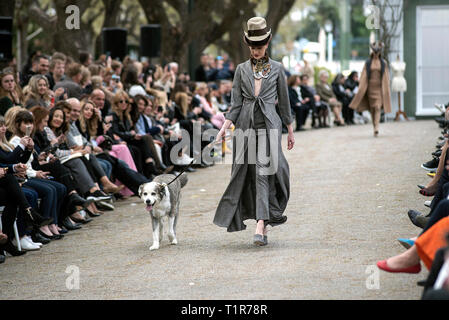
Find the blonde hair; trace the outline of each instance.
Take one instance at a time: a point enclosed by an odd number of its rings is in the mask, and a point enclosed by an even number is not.
[[[37,100],[37,101],[42,99],[47,102],[51,100],[51,98],[49,92],[49,86],[48,79],[43,75],[35,75],[33,76],[32,76],[28,84],[24,89],[25,101],[27,101],[30,99]],[[46,84],[48,89],[46,94],[45,95],[41,97],[39,93],[38,92],[38,84],[40,80],[44,80]]]
[[[163,70],[161,66],[157,64],[156,69],[153,75],[153,81],[155,82],[160,79],[162,78],[163,74]]]
[[[17,129],[16,131],[15,121],[17,114],[22,111],[28,111],[28,110],[24,108],[19,106],[16,106],[9,109],[8,110],[5,114],[4,119],[4,121],[8,131],[13,134],[16,134]]]
[[[81,66],[81,79],[80,83],[82,86],[87,85],[89,81],[91,78],[91,74],[90,70],[86,67],[85,66]]]
[[[79,119],[80,125],[81,128],[83,132],[88,132],[91,137],[95,137],[97,133],[98,125],[98,121],[99,119],[97,114],[95,111],[95,104],[90,100],[84,99],[81,103],[81,111]],[[84,116],[84,111],[85,107],[90,104],[93,108],[92,112],[94,113],[90,119],[85,119]]]
[[[92,90],[99,89],[101,89],[103,85],[103,80],[101,76],[92,76],[91,79],[92,86]]]
[[[175,96],[175,102],[180,108],[183,115],[186,116],[189,108],[188,99],[188,94],[184,92],[177,92]]]
[[[128,107],[124,112],[120,109],[119,105],[119,101],[123,99],[129,100],[129,97],[127,93],[123,90],[118,90],[114,96],[113,95],[111,110],[115,113],[116,113],[119,118],[123,121],[124,120],[123,115],[125,115],[128,120],[132,123],[132,120],[130,114],[130,109],[128,105]]]
[[[150,89],[146,91],[151,94],[150,95],[154,96],[155,100],[154,101],[154,107],[156,107],[162,106],[164,109],[164,113],[168,102],[168,97],[166,92],[161,90],[151,89]]]
[[[14,150],[14,146],[7,141],[6,136],[5,134],[0,140],[0,148],[7,152],[9,152],[12,150]],[[0,116],[0,126],[5,125],[6,127],[6,122],[4,117],[2,116]]]

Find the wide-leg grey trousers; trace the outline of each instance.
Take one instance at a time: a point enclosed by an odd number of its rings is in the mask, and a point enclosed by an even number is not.
[[[269,145],[268,134],[265,123],[265,118],[257,102],[254,111],[254,118],[253,127],[255,131],[256,154],[255,159],[256,164],[250,163],[248,169],[255,184],[253,191],[255,193],[253,198],[256,202],[255,209],[256,207],[256,220],[262,220],[266,221],[269,220],[270,179],[274,178],[274,175],[269,175],[263,174],[264,170],[269,167]]]

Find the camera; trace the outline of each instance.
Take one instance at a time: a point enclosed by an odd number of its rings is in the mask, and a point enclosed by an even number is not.
[[[161,106],[159,106],[157,110],[158,113],[162,113],[163,111],[163,107]]]

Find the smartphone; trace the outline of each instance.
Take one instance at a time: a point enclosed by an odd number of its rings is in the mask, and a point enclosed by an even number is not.
[[[26,128],[26,136],[30,137],[32,132],[32,127],[31,125],[27,125]]]

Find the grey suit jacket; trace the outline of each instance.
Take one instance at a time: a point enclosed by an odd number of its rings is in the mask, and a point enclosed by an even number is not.
[[[269,201],[270,220],[267,222],[273,226],[285,222],[283,214],[286,208],[290,192],[289,175],[289,166],[282,152],[282,122],[287,125],[293,123],[286,80],[282,65],[270,59],[272,68],[268,77],[262,80],[259,96],[254,96],[254,78],[250,60],[238,65],[235,74],[232,92],[232,109],[224,116],[235,124],[233,150],[233,159],[231,180],[217,207],[214,219],[215,224],[222,227],[226,227],[229,232],[243,230],[247,227],[242,221],[256,218],[256,206],[254,194],[255,186],[255,178],[247,175],[249,163],[248,159],[249,146],[253,147],[251,130],[246,130],[253,128],[254,110],[257,101],[265,119],[267,131],[267,142],[269,150],[270,172],[266,172],[269,177],[270,192]],[[249,143],[239,143],[245,132],[249,133]],[[276,103],[279,108],[279,115],[276,110]]]

